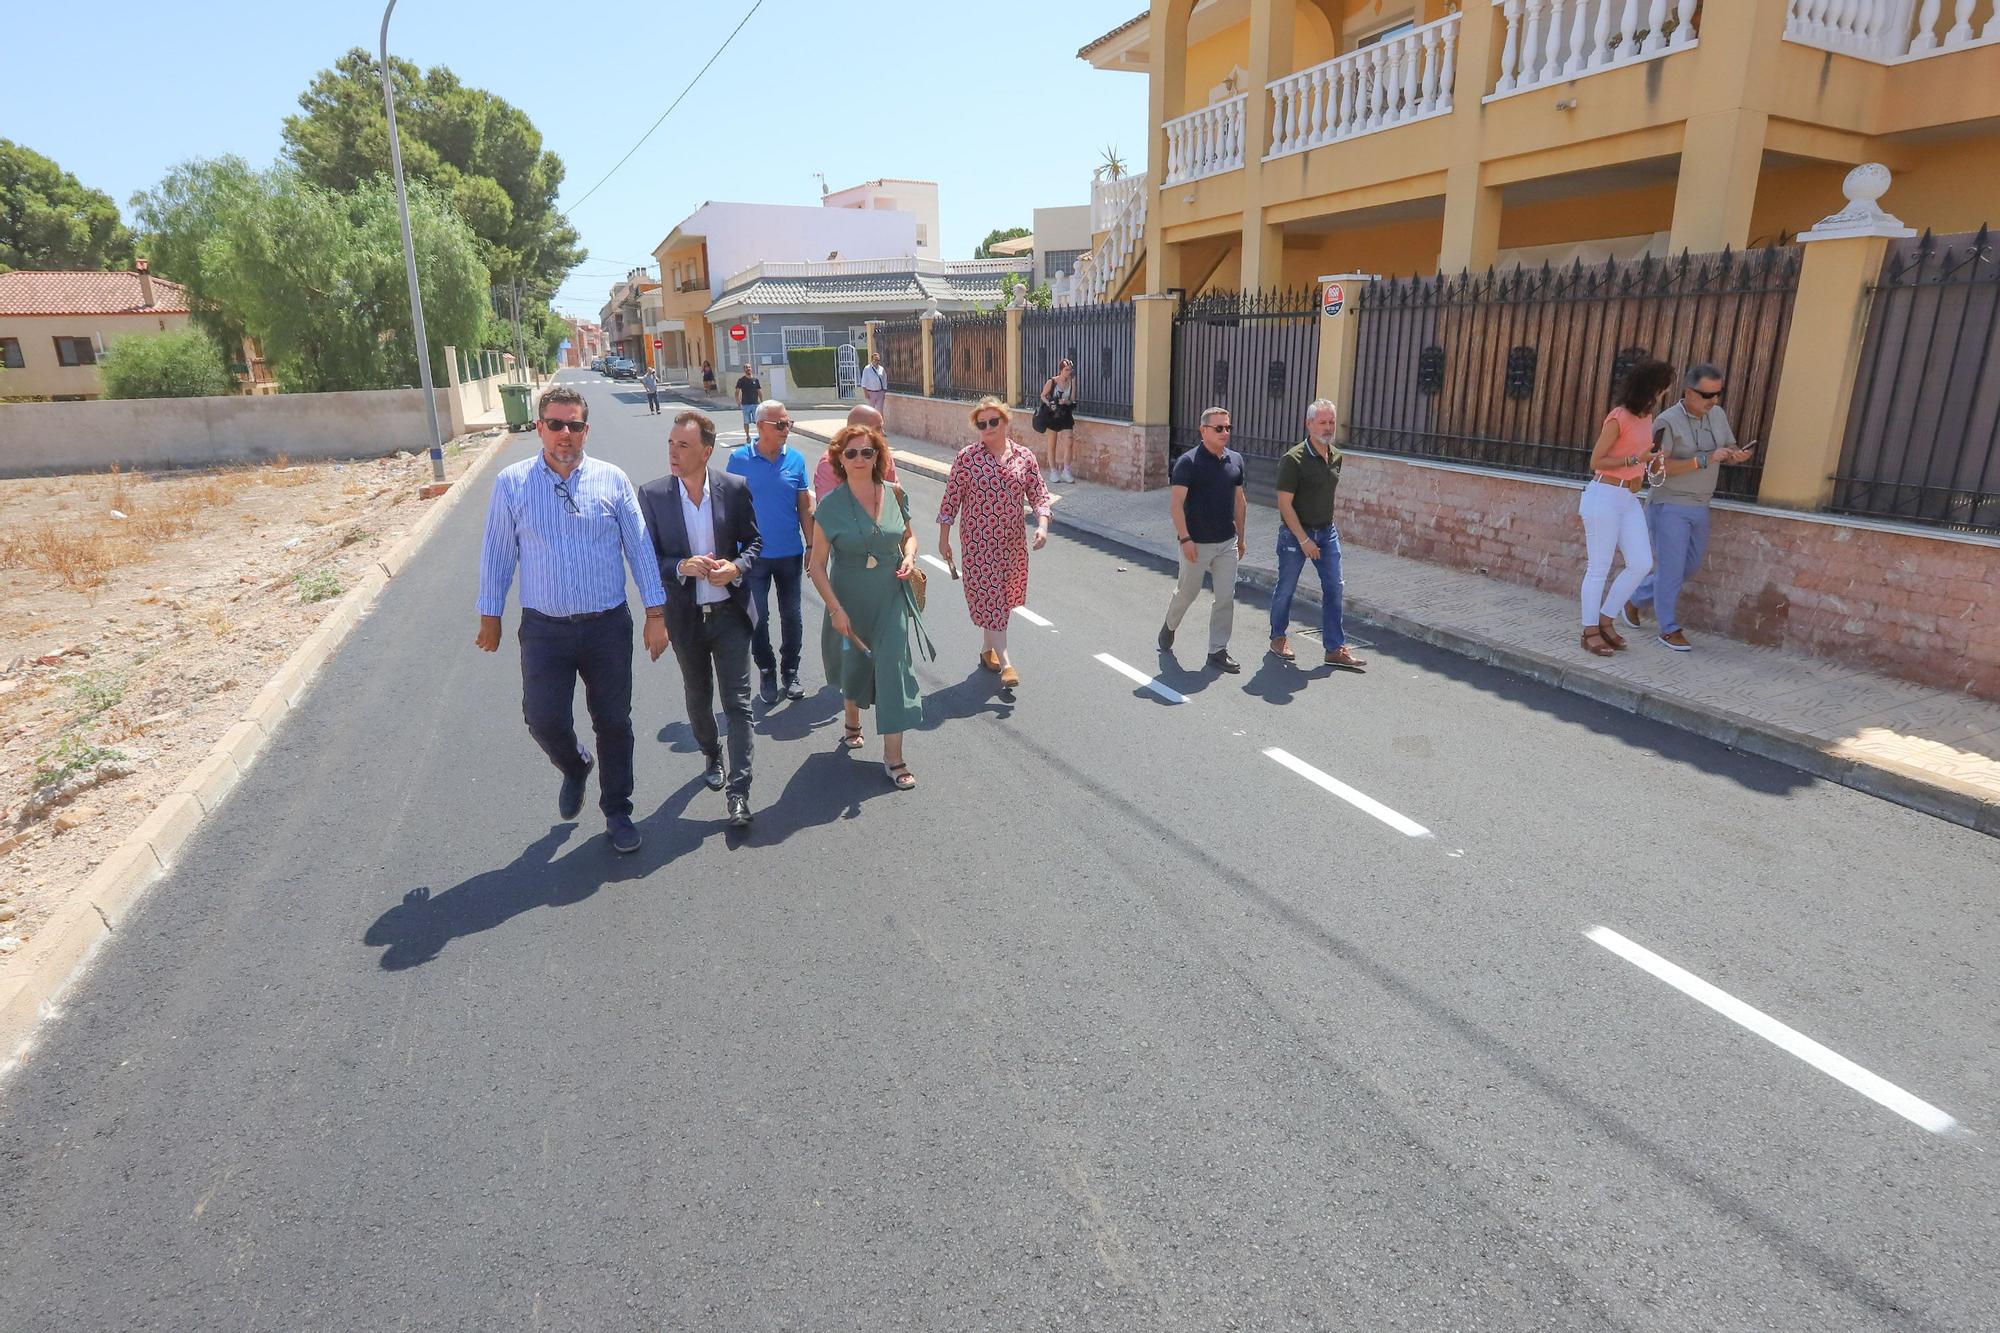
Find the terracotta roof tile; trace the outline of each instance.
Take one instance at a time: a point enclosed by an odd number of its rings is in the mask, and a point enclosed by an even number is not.
[[[154,305],[144,307],[140,280],[137,272],[51,271],[22,270],[0,273],[0,315],[89,315],[189,313],[186,291],[181,284],[153,277]]]

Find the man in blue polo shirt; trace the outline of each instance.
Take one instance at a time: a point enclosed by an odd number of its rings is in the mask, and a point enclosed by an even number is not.
[[[804,556],[812,537],[813,503],[809,468],[802,454],[786,443],[793,424],[783,403],[772,398],[755,407],[756,441],[732,451],[726,470],[747,480],[763,543],[762,554],[748,575],[749,590],[757,611],[751,650],[760,675],[760,698],[768,706],[776,703],[781,691],[790,700],[803,699],[805,692],[798,680],[802,640],[801,598]],[[777,588],[781,641],[777,655],[771,645],[769,603],[773,583]]]

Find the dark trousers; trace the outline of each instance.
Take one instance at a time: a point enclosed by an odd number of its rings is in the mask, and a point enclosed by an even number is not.
[[[722,752],[715,711],[717,687],[728,723],[729,776],[727,790],[730,795],[748,795],[752,773],[752,717],[750,703],[749,652],[751,629],[746,613],[732,600],[706,606],[695,620],[693,632],[676,634],[671,642],[681,671],[689,726],[703,754],[712,760]]]
[[[797,676],[801,662],[802,622],[801,602],[804,559],[803,555],[786,557],[761,557],[753,565],[748,578],[748,591],[757,610],[757,622],[753,632],[752,651],[758,671],[768,673],[781,669],[788,680]],[[775,583],[781,632],[779,653],[774,656],[771,640],[770,594]]]
[[[524,610],[518,635],[523,673],[523,715],[531,735],[565,776],[577,776],[592,760],[581,746],[574,727],[573,705],[575,681],[581,677],[597,744],[599,806],[605,815],[631,815],[634,783],[634,734],[631,722],[633,623],[628,605],[621,605],[599,615],[575,621],[553,619],[533,610]]]
[[[650,412],[653,414],[659,414],[660,410],[660,403],[657,391],[651,390],[647,390],[647,400]]]

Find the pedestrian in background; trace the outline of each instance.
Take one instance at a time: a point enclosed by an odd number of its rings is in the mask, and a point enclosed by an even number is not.
[[[650,414],[657,415],[661,412],[658,389],[659,383],[655,370],[650,365],[642,379],[642,383],[645,390]]]
[[[860,373],[859,382],[868,403],[879,414],[884,410],[888,385],[886,374],[879,353],[870,351],[868,364]]]
[[[815,469],[813,481],[813,490],[816,501],[821,501],[844,481],[836,456],[829,450],[821,455]],[[850,411],[844,424],[865,426],[879,433],[885,428],[880,410],[868,404],[856,404]],[[885,451],[884,479],[893,484],[899,481],[892,448]]]
[[[702,383],[704,391],[709,394],[715,393],[717,388],[717,382],[712,365],[706,358],[702,364]]]
[[[1647,610],[1655,610],[1660,642],[1676,652],[1693,651],[1678,618],[1678,601],[1684,583],[1699,571],[1706,554],[1710,524],[1710,504],[1718,481],[1718,466],[1747,462],[1754,456],[1754,448],[1739,447],[1720,400],[1725,389],[1722,369],[1703,362],[1686,370],[1681,400],[1658,415],[1652,424],[1655,439],[1663,448],[1644,504],[1654,559],[1653,569],[1625,605],[1620,619],[1635,628],[1641,627]]]
[[[864,744],[859,710],[872,707],[883,739],[884,770],[897,790],[908,790],[917,784],[904,759],[904,732],[922,722],[922,709],[909,638],[923,629],[909,586],[918,550],[903,491],[887,482],[883,468],[887,445],[880,433],[864,426],[846,426],[835,434],[827,452],[841,464],[844,480],[817,510],[809,574],[827,610],[822,630],[822,656],[827,679],[842,691],[845,729],[841,744],[851,751]]]
[[[638,494],[665,589],[667,629],[681,671],[688,724],[707,762],[703,780],[712,791],[727,789],[728,823],[741,829],[751,823],[752,729],[749,695],[750,642],[755,616],[744,584],[759,564],[760,536],[752,494],[744,479],[710,467],[716,435],[713,419],[689,409],[678,414],[669,435],[670,474],[644,485]],[[728,768],[716,724],[715,703],[718,690],[728,723]]]
[[[1035,454],[1007,436],[1011,414],[997,397],[982,398],[970,414],[980,439],[956,453],[938,515],[940,556],[962,574],[970,619],[983,631],[982,668],[999,674],[1002,686],[1017,687],[1020,679],[1008,653],[1007,632],[1012,609],[1025,604],[1028,578],[1028,546],[1023,529],[1024,506],[1038,517],[1032,547],[1040,551],[1046,544],[1051,502]],[[953,557],[950,528],[962,517],[959,540],[963,553],[962,564]]]
[[[1158,638],[1159,649],[1170,654],[1181,622],[1200,591],[1205,574],[1211,579],[1213,603],[1210,614],[1207,663],[1216,670],[1234,674],[1242,669],[1226,650],[1233,625],[1234,585],[1240,561],[1247,549],[1247,505],[1242,457],[1228,446],[1233,430],[1228,410],[1211,406],[1200,417],[1201,445],[1184,453],[1171,468],[1170,516],[1179,545],[1179,579]]]
[[[486,652],[498,651],[505,603],[517,566],[520,574],[523,716],[531,735],[562,774],[558,812],[565,821],[578,817],[590,772],[601,763],[599,802],[612,846],[621,853],[637,852],[643,841],[631,818],[634,783],[634,736],[631,721],[633,627],[625,588],[628,565],[646,608],[644,645],[654,661],[669,644],[663,609],[666,595],[636,493],[625,472],[607,462],[584,456],[588,403],[573,386],[557,386],[543,393],[538,405],[539,454],[504,468],[495,480],[482,543],[476,646]],[[573,722],[574,688],[580,676],[597,743],[596,757],[580,745]]]
[[[1659,399],[1675,380],[1673,368],[1663,361],[1645,360],[1632,367],[1618,387],[1615,404],[1604,423],[1590,459],[1592,474],[1578,505],[1587,547],[1587,564],[1580,592],[1583,649],[1597,656],[1610,656],[1627,645],[1613,627],[1613,617],[1628,601],[1651,568],[1653,559],[1644,511],[1638,495],[1654,453],[1653,414]],[[1624,566],[1607,591],[1614,555],[1622,557]]]
[[[1051,477],[1060,482],[1069,483],[1075,480],[1072,470],[1075,425],[1074,414],[1077,395],[1074,367],[1068,358],[1061,359],[1055,374],[1045,381],[1040,395],[1048,410],[1048,431],[1050,438]]]
[[[736,399],[741,411],[745,443],[749,442],[752,436],[755,411],[762,398],[762,387],[751,364],[746,363],[743,368],[743,374],[736,383],[735,389]]]
[[[1329,399],[1314,400],[1306,412],[1306,439],[1288,450],[1280,459],[1276,479],[1277,507],[1281,521],[1277,534],[1277,577],[1271,601],[1271,654],[1291,662],[1297,657],[1289,645],[1290,613],[1296,590],[1307,562],[1315,567],[1321,590],[1321,630],[1325,664],[1358,671],[1366,666],[1345,644],[1342,608],[1343,589],[1338,532],[1332,519],[1343,456],[1334,444],[1337,427],[1337,409]]]
[[[805,691],[799,680],[802,646],[802,592],[804,555],[810,544],[814,507],[805,456],[788,443],[794,424],[784,403],[774,399],[760,402],[755,415],[756,442],[736,449],[727,460],[727,471],[746,480],[756,507],[763,548],[749,581],[750,596],[756,610],[752,650],[760,678],[760,699],[769,707],[782,696],[792,700],[804,699]],[[770,628],[770,596],[776,586],[781,643],[774,654]]]

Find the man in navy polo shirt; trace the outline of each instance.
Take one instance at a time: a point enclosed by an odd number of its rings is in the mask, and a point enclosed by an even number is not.
[[[1236,574],[1246,548],[1247,500],[1242,457],[1229,446],[1232,430],[1229,411],[1211,406],[1200,417],[1201,445],[1182,454],[1171,469],[1170,514],[1179,545],[1179,578],[1157,641],[1162,652],[1171,653],[1179,625],[1201,589],[1204,574],[1213,582],[1206,662],[1217,671],[1234,674],[1242,670],[1227,650],[1233,619]]]
[[[746,479],[762,538],[762,553],[748,575],[749,590],[757,610],[751,650],[760,675],[760,697],[767,706],[777,703],[780,692],[790,700],[803,699],[805,692],[798,680],[802,640],[801,596],[804,556],[811,539],[813,507],[810,472],[802,454],[787,443],[793,423],[784,404],[772,398],[755,407],[756,441],[732,451],[726,471]],[[779,653],[772,652],[769,601],[774,582],[777,588],[781,637]]]

